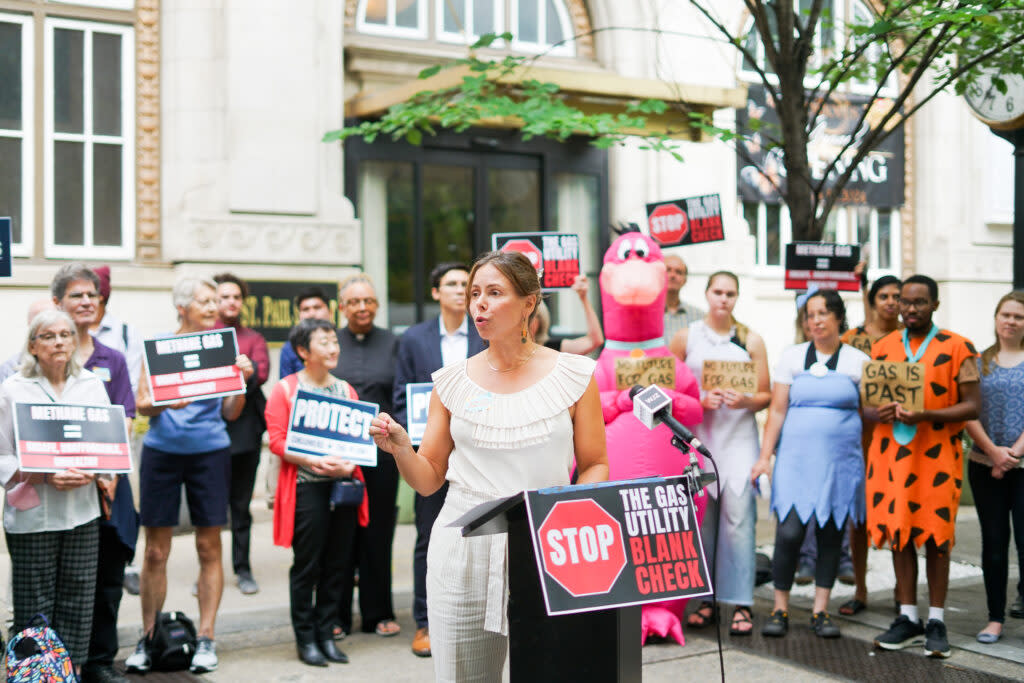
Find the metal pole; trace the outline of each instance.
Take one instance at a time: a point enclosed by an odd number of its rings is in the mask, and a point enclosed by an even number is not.
[[[1004,131],[992,130],[995,134],[1011,142],[1014,146],[1014,155],[1015,159],[1014,170],[1015,175],[1014,188],[1015,197],[1014,202],[1013,248],[1013,288],[1017,290],[1024,290],[1024,128],[1011,131]]]

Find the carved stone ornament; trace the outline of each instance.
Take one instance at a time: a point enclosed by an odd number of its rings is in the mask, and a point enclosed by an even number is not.
[[[164,255],[169,261],[210,262],[283,263],[301,265],[352,265],[361,263],[362,255],[359,223],[328,222],[310,219],[229,216],[231,217],[189,217],[179,235],[168,236],[164,245]]]
[[[144,262],[160,262],[160,215],[160,20],[160,0],[136,0],[135,38],[136,52],[136,240],[138,259]]]

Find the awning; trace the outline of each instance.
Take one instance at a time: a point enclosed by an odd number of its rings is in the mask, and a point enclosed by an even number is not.
[[[694,141],[707,141],[699,129],[688,126],[687,111],[710,115],[714,110],[726,108],[737,109],[746,106],[746,86],[725,88],[702,85],[667,82],[655,79],[633,78],[606,71],[575,70],[532,66],[522,66],[494,78],[494,82],[514,86],[530,79],[557,84],[569,103],[587,113],[624,113],[628,104],[650,99],[662,100],[670,104],[670,108],[662,115],[647,115],[647,126],[641,130],[627,130],[628,134],[666,134]],[[393,105],[407,100],[419,92],[452,89],[472,72],[465,66],[447,68],[426,79],[414,79],[386,89],[358,93],[346,102],[345,115],[351,118],[374,118],[382,115]],[[513,117],[480,121],[479,126],[514,129],[522,127],[522,121]]]

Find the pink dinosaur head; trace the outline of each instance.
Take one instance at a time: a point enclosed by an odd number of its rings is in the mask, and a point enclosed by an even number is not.
[[[599,280],[601,290],[605,332],[606,338],[621,341],[642,341],[663,336],[663,318],[666,289],[665,267],[660,247],[647,236],[639,232],[628,232],[616,239],[606,252]]]

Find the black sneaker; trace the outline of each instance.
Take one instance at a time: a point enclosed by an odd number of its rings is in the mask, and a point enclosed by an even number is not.
[[[875,638],[874,645],[880,648],[890,650],[899,650],[914,645],[919,645],[924,643],[925,630],[920,621],[914,623],[905,615],[900,615],[892,624],[888,630]]]
[[[937,658],[947,658],[951,656],[951,652],[947,636],[947,631],[946,626],[943,622],[936,619],[929,619],[924,629],[925,635],[925,643],[924,648],[926,656]]]
[[[811,620],[811,627],[817,636],[823,638],[837,638],[841,635],[839,627],[833,621],[827,612],[823,611],[812,615]]]
[[[782,610],[773,610],[761,630],[762,636],[769,637],[782,637],[786,635],[788,631],[788,613]]]

